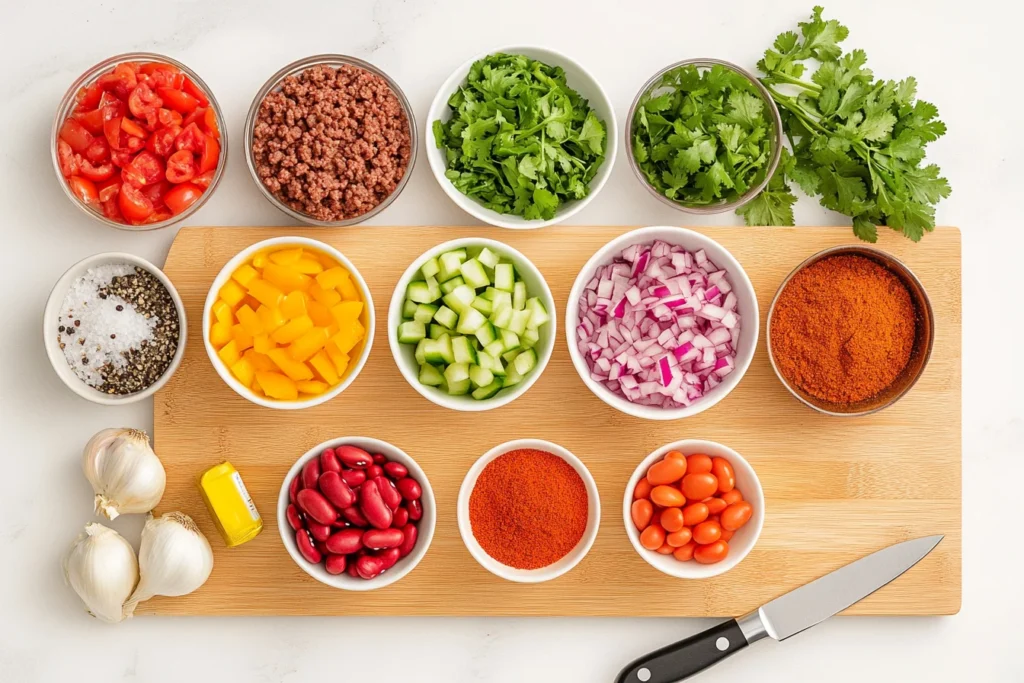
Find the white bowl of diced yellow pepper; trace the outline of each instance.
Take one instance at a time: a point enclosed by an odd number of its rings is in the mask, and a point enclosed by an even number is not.
[[[225,265],[213,282],[204,306],[203,327],[205,348],[218,374],[235,392],[256,404],[277,409],[298,409],[318,405],[340,394],[355,380],[368,359],[374,333],[374,309],[368,285],[353,264],[339,251],[320,241],[297,237],[281,237],[261,241],[240,252]]]

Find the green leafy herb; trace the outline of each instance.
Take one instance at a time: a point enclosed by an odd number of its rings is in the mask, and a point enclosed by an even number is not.
[[[789,181],[796,182],[807,195],[817,196],[824,207],[851,216],[855,235],[869,243],[877,240],[876,225],[887,225],[915,242],[934,227],[934,205],[950,194],[950,186],[936,165],[921,166],[926,145],[946,133],[935,105],[915,99],[917,83],[912,76],[898,82],[877,80],[866,66],[866,54],[860,49],[844,54],[839,44],[847,37],[848,29],[835,20],[822,20],[822,7],[815,7],[809,22],[799,22],[800,34],[791,31],[780,35],[758,64],[765,85],[780,108],[785,132],[794,152],[784,158],[765,192],[739,210],[748,224],[793,225]],[[806,80],[806,60],[815,59],[820,65]]]
[[[447,122],[435,120],[432,127],[436,145],[445,152],[447,178],[461,192],[497,213],[518,215],[529,220],[549,220],[564,202],[586,198],[590,184],[605,158],[606,127],[582,96],[568,86],[563,70],[520,55],[494,54],[472,64],[466,82],[447,101],[453,115]]]
[[[764,180],[771,157],[771,125],[766,106],[753,83],[740,73],[719,65],[706,69],[687,64],[666,72],[653,87],[641,96],[632,121],[632,146],[634,158],[651,187],[670,199],[689,206],[702,206],[734,200]]]

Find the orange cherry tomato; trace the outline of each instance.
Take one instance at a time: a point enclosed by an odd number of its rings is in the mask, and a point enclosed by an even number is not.
[[[685,504],[686,500],[683,493],[678,489],[674,487],[666,485],[661,485],[653,488],[651,492],[651,500],[655,503],[664,507],[679,507]]]
[[[651,523],[640,535],[640,541],[642,546],[649,550],[656,550],[665,544],[666,536],[664,529],[658,523]]]
[[[729,547],[727,542],[720,540],[713,543],[705,545],[698,545],[694,551],[693,557],[698,563],[705,564],[713,564],[725,559],[728,553]]]
[[[686,456],[678,451],[670,451],[664,456],[666,459],[671,458],[677,459],[686,460]]]
[[[711,544],[717,541],[721,538],[722,529],[718,522],[712,520],[708,520],[695,526],[692,531],[694,541],[701,545]]]
[[[753,513],[753,507],[749,502],[741,501],[728,506],[721,514],[721,523],[724,528],[734,531],[741,527],[750,520]]]
[[[661,514],[660,519],[661,526],[668,532],[677,532],[684,527],[684,514],[682,509],[673,507],[665,509]]]
[[[710,514],[720,514],[728,505],[723,499],[716,497],[712,497],[702,501],[707,505]]]
[[[653,507],[650,501],[645,499],[640,499],[633,502],[631,508],[631,514],[632,520],[638,530],[643,531],[650,524],[653,514]]]
[[[692,540],[684,545],[676,548],[673,554],[676,560],[683,561],[688,561],[694,558],[695,552],[697,545]]]
[[[743,496],[739,489],[733,489],[733,490],[723,494],[720,497],[729,505],[739,502],[743,500]]]
[[[685,475],[687,468],[686,461],[678,458],[667,458],[652,465],[647,472],[647,480],[654,486],[669,484],[679,481]]]
[[[682,516],[684,525],[691,527],[705,521],[709,515],[709,509],[707,505],[703,503],[693,503],[682,509]]]
[[[712,461],[712,472],[719,481],[719,493],[727,493],[735,488],[735,473],[733,468],[729,462],[725,459],[720,457],[715,457]]]
[[[735,533],[733,530],[723,529],[721,534],[720,540],[727,542],[731,540]]]
[[[670,555],[674,553],[675,549],[676,548],[666,543],[659,547],[656,551],[657,553],[665,555]]]
[[[690,529],[684,526],[683,528],[675,532],[668,534],[666,538],[666,543],[674,548],[678,548],[687,545],[692,539],[692,533]]]
[[[703,500],[714,495],[717,491],[718,487],[718,481],[710,472],[694,473],[692,471],[683,478],[681,486],[682,492],[688,499],[695,500]]]
[[[633,497],[635,499],[648,498],[653,487],[647,480],[645,476],[639,480],[634,490]]]
[[[692,454],[687,457],[687,469],[689,473],[707,473],[712,471],[713,462],[710,456],[703,454]]]

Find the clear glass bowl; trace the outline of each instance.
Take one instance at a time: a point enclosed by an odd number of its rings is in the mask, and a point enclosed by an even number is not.
[[[747,203],[755,197],[764,189],[774,173],[781,158],[782,121],[778,109],[767,90],[754,75],[742,68],[727,61],[709,58],[698,58],[677,62],[662,69],[653,76],[640,88],[631,105],[627,116],[625,145],[628,151],[627,157],[631,168],[644,187],[662,202],[678,210],[693,214],[714,214],[733,210]],[[671,199],[652,187],[638,165],[633,152],[633,122],[641,97],[653,89],[667,72],[685,66],[694,66],[700,69],[708,69],[716,65],[721,66],[733,71],[744,77],[752,84],[767,108],[772,125],[770,144],[771,157],[764,179],[738,198],[707,205],[688,205]]]
[[[227,127],[223,113],[209,86],[190,68],[174,59],[158,53],[132,52],[113,56],[91,67],[74,82],[64,96],[58,108],[51,132],[51,154],[53,166],[59,182],[66,195],[72,203],[92,218],[113,228],[132,231],[147,231],[166,227],[183,221],[200,209],[215,191],[224,173],[228,152],[228,138]],[[197,201],[181,213],[163,221],[150,224],[138,225],[117,222],[109,219],[101,212],[86,205],[75,196],[60,168],[57,143],[60,127],[76,106],[76,95],[81,88],[87,86],[117,65],[129,61],[166,63],[179,69],[205,93],[216,115],[220,130],[220,157],[213,180]]]
[[[322,54],[308,57],[288,64],[268,79],[254,97],[245,120],[244,139],[246,162],[253,180],[262,193],[275,207],[300,222],[321,227],[342,227],[358,224],[378,214],[386,208],[399,196],[411,177],[417,157],[418,137],[412,106],[399,86],[392,78],[374,65],[354,57],[337,54]],[[337,68],[344,65],[357,67],[380,77],[385,80],[398,99],[407,118],[410,136],[410,157],[404,174],[393,192],[374,208],[360,215],[340,221],[322,221],[296,210],[282,201],[267,189],[257,173],[253,156],[253,134],[260,105],[269,93],[279,88],[282,80],[317,65],[325,65]]]

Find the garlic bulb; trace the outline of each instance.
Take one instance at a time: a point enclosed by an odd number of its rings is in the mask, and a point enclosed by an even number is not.
[[[85,526],[84,532],[79,535],[62,562],[65,580],[75,591],[83,601],[89,613],[104,622],[116,623],[131,615],[123,611],[123,606],[135,587],[139,577],[138,563],[132,546],[117,532],[98,523],[90,523]]]
[[[151,448],[147,434],[139,429],[104,429],[92,437],[83,451],[83,470],[95,493],[95,512],[113,521],[119,514],[142,513],[149,512],[158,504],[165,490],[166,474],[159,459]]]
[[[139,556],[140,582],[125,605],[125,614],[132,615],[138,603],[157,595],[168,596],[180,596],[193,592],[205,583],[213,568],[213,553],[208,541],[189,516],[179,512],[169,512],[158,518],[150,518],[143,527]]]

